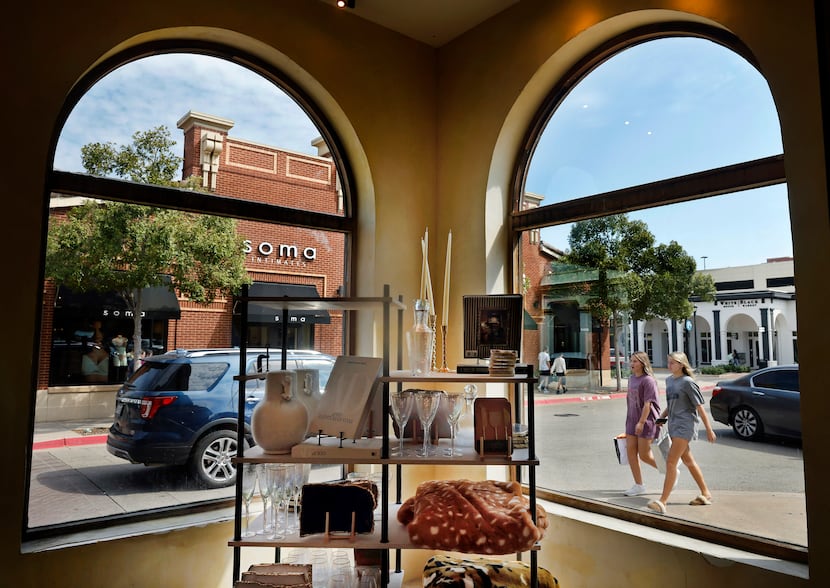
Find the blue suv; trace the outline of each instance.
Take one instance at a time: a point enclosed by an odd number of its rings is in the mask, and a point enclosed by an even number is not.
[[[186,465],[199,484],[209,489],[233,485],[237,473],[232,460],[236,455],[239,382],[233,379],[239,373],[240,349],[212,349],[178,350],[147,358],[143,364],[117,392],[114,422],[110,428],[106,446],[110,453],[133,463]],[[287,369],[319,369],[320,385],[323,390],[335,361],[335,357],[311,350],[289,350],[287,354]],[[281,350],[247,349],[246,373],[251,374],[280,368]],[[250,429],[251,412],[264,395],[265,379],[246,380],[245,414],[247,447],[253,445]]]

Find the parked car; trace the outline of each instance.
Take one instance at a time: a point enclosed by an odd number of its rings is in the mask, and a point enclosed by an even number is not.
[[[233,378],[239,373],[240,349],[196,349],[175,351],[149,357],[117,392],[114,419],[107,438],[107,449],[111,454],[134,463],[149,465],[159,464],[186,465],[197,480],[205,487],[216,488],[232,485],[235,481],[236,471],[232,460],[237,450],[238,381]],[[318,369],[320,373],[320,386],[323,391],[335,361],[335,357],[311,350],[292,350],[287,352],[287,369]],[[246,373],[255,373],[280,368],[281,350],[247,349]],[[254,445],[250,430],[250,413],[264,395],[265,379],[246,380],[245,414],[247,447]]]
[[[714,420],[731,426],[738,437],[747,440],[756,440],[767,434],[801,439],[799,370],[797,365],[770,367],[746,374],[736,379],[717,383],[712,392],[710,403],[710,410]]]

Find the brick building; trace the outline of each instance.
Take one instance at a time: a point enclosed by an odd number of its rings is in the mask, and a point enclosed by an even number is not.
[[[298,153],[229,136],[234,121],[190,111],[177,122],[184,136],[182,177],[201,176],[203,187],[218,195],[329,214],[345,214],[335,165],[321,139],[314,142],[318,155]],[[72,292],[45,282],[40,371],[38,381],[38,419],[54,420],[60,403],[63,417],[98,416],[96,406],[110,404],[105,398],[93,399],[98,392],[109,396],[127,374],[112,356],[106,381],[92,384],[81,373],[81,359],[91,340],[102,336],[106,347],[112,348],[112,339],[120,334],[132,340],[132,318],[116,294]],[[321,297],[337,296],[342,290],[345,262],[345,236],[336,232],[240,220],[236,228],[245,241],[245,265],[252,281],[250,295]],[[145,297],[150,297],[142,321],[143,347],[154,354],[176,348],[229,347],[240,344],[240,316],[234,298],[218,298],[209,305],[196,304],[163,287],[145,289]],[[336,312],[292,312],[284,335],[288,348],[310,348],[336,355],[342,351],[342,316]],[[283,344],[281,317],[253,305],[249,310],[249,345],[277,348]],[[83,201],[77,198],[57,195],[52,198],[50,214],[54,219]],[[59,403],[54,396],[61,393]]]

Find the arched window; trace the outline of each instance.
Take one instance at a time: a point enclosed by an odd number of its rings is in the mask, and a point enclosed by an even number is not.
[[[347,294],[355,211],[350,176],[338,141],[321,113],[289,77],[254,58],[216,46],[144,46],[111,59],[91,72],[68,99],[49,178],[48,228],[36,417],[28,499],[27,535],[31,538],[126,520],[158,516],[200,505],[226,506],[233,495],[234,468],[222,457],[235,438],[238,355],[232,353],[242,339],[261,356],[292,348],[289,368],[319,368],[322,386],[337,355],[343,354],[344,313],[317,311],[291,313],[288,321],[251,305],[245,334],[235,298],[247,284],[252,295],[322,297]],[[139,398],[135,407],[115,399],[126,380],[129,388],[176,393],[169,405]],[[263,395],[263,380],[248,381],[248,399]],[[54,427],[54,441],[40,434]],[[220,349],[212,355],[195,350]]]
[[[553,89],[528,134],[524,159],[517,168],[512,221],[527,309],[538,329],[525,331],[525,355],[528,359],[547,347],[551,357],[564,356],[568,367],[564,386],[551,375],[550,396],[537,406],[536,418],[547,425],[536,433],[541,468],[537,477],[548,498],[640,522],[647,501],[661,497],[663,476],[646,464],[640,464],[647,495],[627,496],[623,493],[635,482],[629,467],[618,465],[609,439],[625,431],[627,386],[632,352],[645,352],[656,371],[661,408],[666,408],[667,353],[684,352],[698,375],[708,417],[720,440],[714,446],[705,442],[706,430],[691,447],[712,493],[740,491],[749,496],[789,496],[792,502],[766,501],[763,514],[747,499],[744,520],[770,520],[768,526],[749,526],[737,520],[716,523],[718,541],[785,557],[803,558],[804,552],[779,550],[781,542],[806,547],[806,528],[776,525],[772,511],[805,507],[797,389],[792,396],[796,425],[781,428],[767,414],[766,432],[797,437],[776,445],[750,444],[741,438],[729,414],[713,410],[709,402],[717,381],[738,378],[742,372],[797,362],[795,293],[791,234],[779,123],[769,87],[737,40],[709,30],[679,33],[647,29],[614,41],[562,78],[569,81]],[[700,491],[684,467],[669,510],[674,517],[710,526],[689,503]],[[775,480],[755,471],[739,472],[760,449]],[[583,400],[561,411],[554,391]],[[692,524],[685,532],[696,535]]]

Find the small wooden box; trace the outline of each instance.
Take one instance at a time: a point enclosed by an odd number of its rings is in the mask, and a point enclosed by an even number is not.
[[[477,398],[474,403],[474,416],[475,448],[478,453],[488,453],[508,454],[511,450],[512,422],[510,402],[504,398]]]

